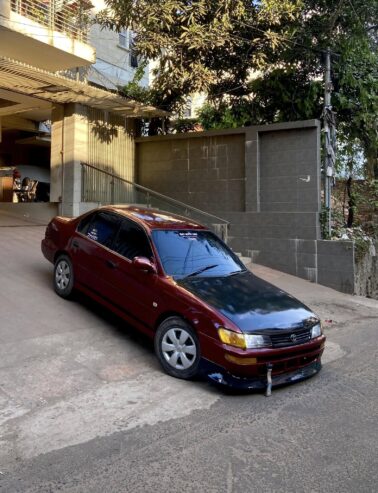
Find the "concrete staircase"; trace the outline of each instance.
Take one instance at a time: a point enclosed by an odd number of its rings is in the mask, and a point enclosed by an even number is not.
[[[244,256],[239,252],[234,252],[248,269],[250,269],[252,266],[252,259],[250,257]]]

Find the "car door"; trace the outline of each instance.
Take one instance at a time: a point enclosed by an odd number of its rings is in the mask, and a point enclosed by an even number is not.
[[[135,267],[132,260],[136,257],[146,257],[154,262],[154,256],[148,235],[143,228],[133,221],[122,217],[120,226],[114,242],[112,246],[113,254],[111,260],[115,265],[112,276],[113,282],[113,289],[114,303],[125,311],[130,317],[144,326],[151,328],[154,324],[155,315],[156,308],[158,276],[155,274],[145,272]]]
[[[115,214],[104,211],[99,211],[83,219],[79,224],[76,233],[72,239],[71,250],[75,277],[76,281],[92,291],[96,294],[111,299],[113,295],[112,279],[112,275],[114,268],[111,257],[112,253],[110,249],[113,243],[120,224],[120,218]]]

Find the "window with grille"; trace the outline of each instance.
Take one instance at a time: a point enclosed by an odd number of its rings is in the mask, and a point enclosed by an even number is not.
[[[121,31],[119,34],[119,46],[127,50],[129,50],[129,65],[133,68],[137,68],[139,65],[139,58],[136,53],[134,45],[134,36],[131,30],[126,29],[128,30]]]
[[[119,44],[122,48],[129,49],[129,32],[128,30],[124,30],[119,33]]]
[[[137,54],[135,49],[134,38],[132,34],[130,33],[129,47],[130,49],[130,66],[134,68],[137,68],[139,64],[139,62]]]

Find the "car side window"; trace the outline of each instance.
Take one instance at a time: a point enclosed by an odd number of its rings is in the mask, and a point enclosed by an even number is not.
[[[94,217],[95,214],[91,213],[93,214],[89,214],[83,218],[80,222],[77,227],[77,231],[86,236],[91,222]]]
[[[146,257],[150,259],[154,256],[147,236],[140,226],[128,220],[122,220],[120,228],[116,239],[112,249],[116,252],[130,260],[133,260],[136,256]]]
[[[106,247],[110,248],[112,244],[119,225],[119,221],[117,217],[111,214],[104,213],[100,212],[100,213],[94,215],[88,225],[87,225],[80,230],[80,224],[78,229],[81,233],[86,235],[89,238],[101,244]]]

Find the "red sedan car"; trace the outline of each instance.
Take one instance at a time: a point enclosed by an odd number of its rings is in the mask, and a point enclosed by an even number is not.
[[[320,371],[325,341],[319,318],[300,302],[286,293],[252,274],[232,251],[213,233],[206,228],[185,218],[156,210],[119,206],[107,206],[73,219],[56,216],[47,227],[45,237],[42,241],[42,253],[54,266],[54,287],[58,295],[68,299],[75,290],[80,290],[108,308],[153,339],[157,357],[166,372],[175,377],[188,379],[203,373],[212,381],[220,385],[249,389],[263,388],[301,380]]]

